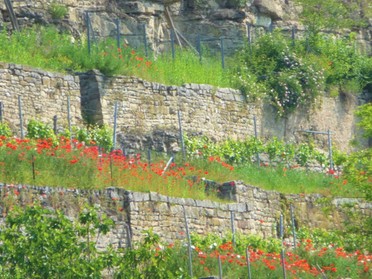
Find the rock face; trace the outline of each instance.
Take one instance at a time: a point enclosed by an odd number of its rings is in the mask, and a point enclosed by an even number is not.
[[[150,0],[133,1],[115,0],[99,0],[91,1],[79,0],[75,1],[67,0],[39,0],[35,1],[19,0],[13,3],[16,15],[21,26],[30,25],[35,23],[44,24],[52,23],[58,25],[63,29],[68,30],[76,36],[86,33],[86,18],[89,13],[94,34],[97,38],[110,36],[114,38],[118,27],[124,42],[136,48],[145,46],[156,52],[169,48],[170,30],[173,26],[186,40],[180,40],[184,46],[190,44],[195,46],[198,35],[205,38],[225,38],[225,54],[233,53],[243,42],[247,37],[247,24],[251,24],[260,29],[265,28],[266,30],[277,27],[290,31],[294,25],[300,33],[303,29],[298,21],[298,8],[293,1],[269,0],[230,1],[226,0],[168,0],[164,1]],[[372,36],[371,25],[367,28],[359,31],[357,37],[361,49],[367,53],[371,53],[371,40]],[[67,13],[63,18],[57,19],[52,17],[51,7],[56,4],[67,8]],[[9,16],[3,1],[0,5],[0,27],[9,22]],[[219,43],[208,43],[208,49],[220,49]],[[116,25],[116,19],[120,19],[120,26]],[[143,39],[146,33],[146,40]]]

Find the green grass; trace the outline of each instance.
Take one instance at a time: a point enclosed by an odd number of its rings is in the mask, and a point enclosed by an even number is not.
[[[183,162],[178,159],[164,171],[168,158],[163,156],[153,157],[149,166],[146,156],[138,157],[123,157],[121,153],[99,156],[97,147],[85,147],[81,144],[75,143],[77,147],[72,150],[64,139],[58,147],[47,141],[19,141],[9,138],[0,140],[0,181],[9,184],[27,184],[43,186],[60,187],[86,189],[102,189],[113,186],[141,192],[157,192],[164,195],[197,199],[207,199],[218,200],[216,196],[205,193],[204,188],[203,178],[221,183],[234,180],[242,180],[247,184],[269,190],[273,190],[284,193],[302,194],[319,193],[329,196],[341,196],[358,197],[357,188],[341,178],[314,172],[307,172],[282,168],[259,167],[251,164],[233,166],[221,161],[212,161],[201,158],[197,159],[189,158],[188,162]]]
[[[221,87],[231,87],[228,76],[222,68],[220,59],[216,57],[205,58],[200,64],[199,57],[191,51],[185,51],[177,50],[176,55],[177,59],[173,60],[170,53],[147,59],[142,51],[136,51],[124,44],[118,49],[114,40],[102,41],[91,46],[91,54],[88,53],[87,40],[83,38],[75,41],[67,34],[60,33],[54,28],[36,26],[30,29],[25,29],[9,37],[5,30],[0,33],[0,61],[26,65],[58,72],[75,71],[87,71],[93,69],[98,69],[106,75],[129,75],[170,85],[181,85],[185,83],[191,83],[208,84]]]

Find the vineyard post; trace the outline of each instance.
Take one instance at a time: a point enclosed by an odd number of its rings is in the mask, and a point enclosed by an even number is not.
[[[283,221],[283,216],[281,213],[280,218],[280,225],[279,223],[280,229],[280,233],[281,247],[282,245],[281,252],[281,262],[283,273],[283,278],[286,279],[285,261],[284,256],[283,239],[284,234]]]
[[[118,17],[115,22],[116,24],[116,34],[117,46],[118,50],[119,50],[121,46],[120,29],[120,20]]]
[[[292,26],[291,35],[292,42],[292,46],[295,46],[295,40],[296,26]]]
[[[257,123],[255,114],[253,118],[254,124],[254,134],[256,141],[258,137],[257,128]],[[260,161],[259,154],[257,151],[256,156],[256,160],[259,167],[260,165]]]
[[[219,279],[223,279],[222,266],[221,260],[221,256],[219,254],[218,256],[218,260],[219,274]]]
[[[146,59],[148,56],[148,50],[147,43],[146,28],[146,24],[143,24],[143,34],[144,46]]]
[[[186,233],[188,244],[188,251],[189,269],[189,273],[190,277],[193,277],[192,259],[192,254],[191,239],[190,235],[189,230],[186,213],[184,205],[182,205],[184,218],[185,224]]]
[[[71,124],[70,107],[70,97],[68,94],[67,99],[67,114],[68,126],[70,138],[70,145],[72,148],[72,133]]]
[[[0,123],[4,122],[3,121],[3,108],[4,106],[2,102],[0,102]]]
[[[87,39],[88,53],[91,54],[91,48],[90,33],[90,20],[88,12],[86,12],[86,19],[87,35]]]
[[[53,130],[55,135],[57,135],[57,115],[54,115],[53,118]]]
[[[234,227],[235,215],[234,213],[231,209],[230,214],[231,225],[232,237],[232,243],[234,247],[236,243],[235,238],[235,225]]]
[[[178,110],[178,115],[179,129],[179,133],[181,144],[182,152],[182,156],[184,163],[186,160],[186,154],[184,140],[183,136],[182,121],[182,114],[180,110]]]
[[[329,129],[328,129],[327,133],[328,139],[328,146],[329,156],[329,160],[330,170],[333,170],[334,166],[333,166],[332,149],[332,142],[331,133]]]
[[[291,221],[292,225],[293,241],[293,246],[295,250],[296,247],[296,237],[295,224],[294,213],[293,208],[293,204],[291,204],[290,207]]]
[[[148,148],[147,153],[148,163],[148,167],[150,171],[151,169],[151,150],[152,149]]]
[[[224,48],[224,37],[222,37],[220,38],[221,52],[221,59],[222,69],[226,68],[225,67],[225,63]]]
[[[251,24],[247,23],[247,35],[249,47],[251,47]]]
[[[197,50],[199,54],[199,61],[201,64],[202,60],[202,54],[201,41],[201,37],[198,33],[197,38]]]
[[[19,115],[20,127],[21,139],[25,138],[24,137],[23,122],[22,106],[21,97],[22,96],[18,95],[18,103]]]
[[[117,113],[118,107],[118,103],[116,100],[114,107],[114,115],[113,132],[113,145],[112,149],[115,150],[116,148],[116,137],[117,121]]]
[[[174,39],[174,35],[175,37],[174,33],[173,28],[170,33],[170,38],[172,55],[172,59],[175,60],[175,50]]]
[[[250,258],[250,253],[248,247],[246,249],[246,258],[248,273],[248,278],[251,279],[252,279],[251,274]]]
[[[35,158],[33,154],[32,155],[31,163],[32,165],[32,174],[33,180],[34,182],[36,177],[35,174]]]

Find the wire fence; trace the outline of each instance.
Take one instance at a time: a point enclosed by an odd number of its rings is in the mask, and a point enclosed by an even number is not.
[[[245,31],[243,30],[233,36],[213,36],[205,33],[183,34],[175,28],[172,21],[172,28],[168,29],[163,39],[155,38],[151,40],[148,38],[147,31],[148,28],[145,23],[138,23],[133,32],[122,33],[121,28],[122,24],[120,18],[114,21],[116,27],[108,34],[99,34],[93,28],[90,12],[85,12],[88,47],[89,54],[93,46],[98,44],[101,39],[105,40],[109,38],[114,39],[118,48],[120,48],[124,45],[128,45],[138,51],[143,51],[146,57],[155,56],[161,53],[167,53],[171,55],[172,59],[176,59],[178,50],[184,47],[193,51],[199,56],[200,62],[209,57],[216,57],[221,60],[221,67],[225,69],[226,63],[226,57],[234,53],[237,49],[245,44],[252,45],[263,35],[272,32],[277,28],[286,37],[292,41],[292,46],[295,46],[296,41],[302,40],[305,45],[305,49],[309,52],[312,50],[309,42],[309,32],[305,29],[303,30],[294,25],[288,28],[279,28],[271,24],[264,26],[246,23],[245,27]],[[340,37],[342,34],[332,31],[321,31],[326,36],[332,35]]]

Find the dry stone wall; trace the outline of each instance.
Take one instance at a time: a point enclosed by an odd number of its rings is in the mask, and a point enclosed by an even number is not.
[[[11,126],[14,132],[20,133],[20,122],[18,97],[20,96],[23,121],[25,127],[30,119],[35,119],[52,124],[53,122],[53,116],[57,116],[60,126],[67,127],[68,117],[67,118],[68,108],[68,95],[70,99],[70,106],[71,120],[73,124],[82,124],[80,86],[78,76],[58,74],[20,65],[10,64],[0,62],[0,100],[3,106],[3,120],[7,121]]]
[[[350,141],[358,137],[354,112],[358,104],[358,99],[350,95],[346,101],[343,97],[331,98],[323,97],[318,100],[315,108],[304,108],[283,119],[279,119],[274,111],[269,105],[250,103],[239,91],[225,88],[217,88],[209,85],[187,84],[178,87],[149,82],[133,77],[106,77],[94,71],[80,77],[84,84],[96,83],[93,90],[87,89],[82,92],[86,107],[88,108],[87,113],[102,110],[102,114],[91,116],[94,120],[109,124],[113,123],[114,109],[115,103],[118,102],[118,131],[125,135],[132,134],[143,135],[152,133],[157,130],[167,130],[178,131],[178,109],[181,113],[183,131],[189,134],[202,134],[217,140],[223,140],[228,138],[241,139],[254,135],[254,117],[256,117],[259,137],[268,138],[275,136],[286,141],[301,142],[308,136],[303,130],[331,131],[333,144],[339,149],[350,150]],[[311,136],[320,148],[327,149],[327,136]]]
[[[116,225],[110,234],[99,240],[98,245],[101,249],[110,244],[124,247],[133,241],[139,240],[143,235],[143,231],[151,229],[160,236],[163,241],[170,242],[185,238],[185,215],[191,232],[201,235],[212,233],[223,236],[230,232],[233,224],[236,233],[259,235],[266,238],[277,236],[279,218],[282,213],[285,218],[285,226],[290,233],[291,224],[289,210],[289,205],[293,205],[297,229],[302,227],[342,229],[344,222],[352,222],[356,220],[349,220],[343,206],[347,204],[349,209],[366,216],[372,214],[372,205],[356,199],[336,199],[325,202],[325,198],[319,195],[285,195],[272,191],[267,191],[238,182],[236,182],[237,191],[233,201],[221,203],[217,202],[169,197],[152,192],[148,193],[133,192],[122,189],[112,187],[102,190],[84,190],[0,184],[0,224],[12,208],[17,204],[24,206],[37,202],[48,208],[62,210],[67,215],[73,218],[88,204],[96,206],[100,212],[105,213],[114,220]],[[286,237],[290,236],[289,232]]]
[[[304,140],[306,135],[302,130],[332,131],[332,142],[338,149],[350,150],[349,142],[357,137],[355,110],[359,101],[352,96],[346,100],[341,97],[333,98],[322,97],[318,102],[318,107],[300,110],[285,119],[278,119],[272,108],[265,104],[254,104],[245,99],[241,93],[236,90],[196,84],[187,84],[178,87],[145,81],[135,77],[122,76],[106,77],[96,71],[77,74],[58,74],[19,65],[0,63],[0,101],[3,105],[3,118],[10,123],[13,130],[19,134],[20,124],[18,105],[18,96],[21,96],[23,121],[25,127],[29,120],[35,118],[51,125],[53,116],[57,114],[59,127],[67,128],[67,97],[70,96],[70,116],[72,125],[80,125],[85,118],[96,123],[114,125],[114,108],[116,101],[118,105],[117,122],[118,132],[123,137],[137,135],[141,136],[150,135],[159,131],[170,131],[177,135],[178,127],[178,110],[181,114],[183,131],[188,134],[206,135],[217,140],[223,140],[228,138],[241,139],[254,135],[254,125],[253,118],[256,117],[258,134],[262,139],[276,136],[287,141],[299,142]],[[327,149],[327,136],[318,135],[313,137],[315,142],[322,148]]]

